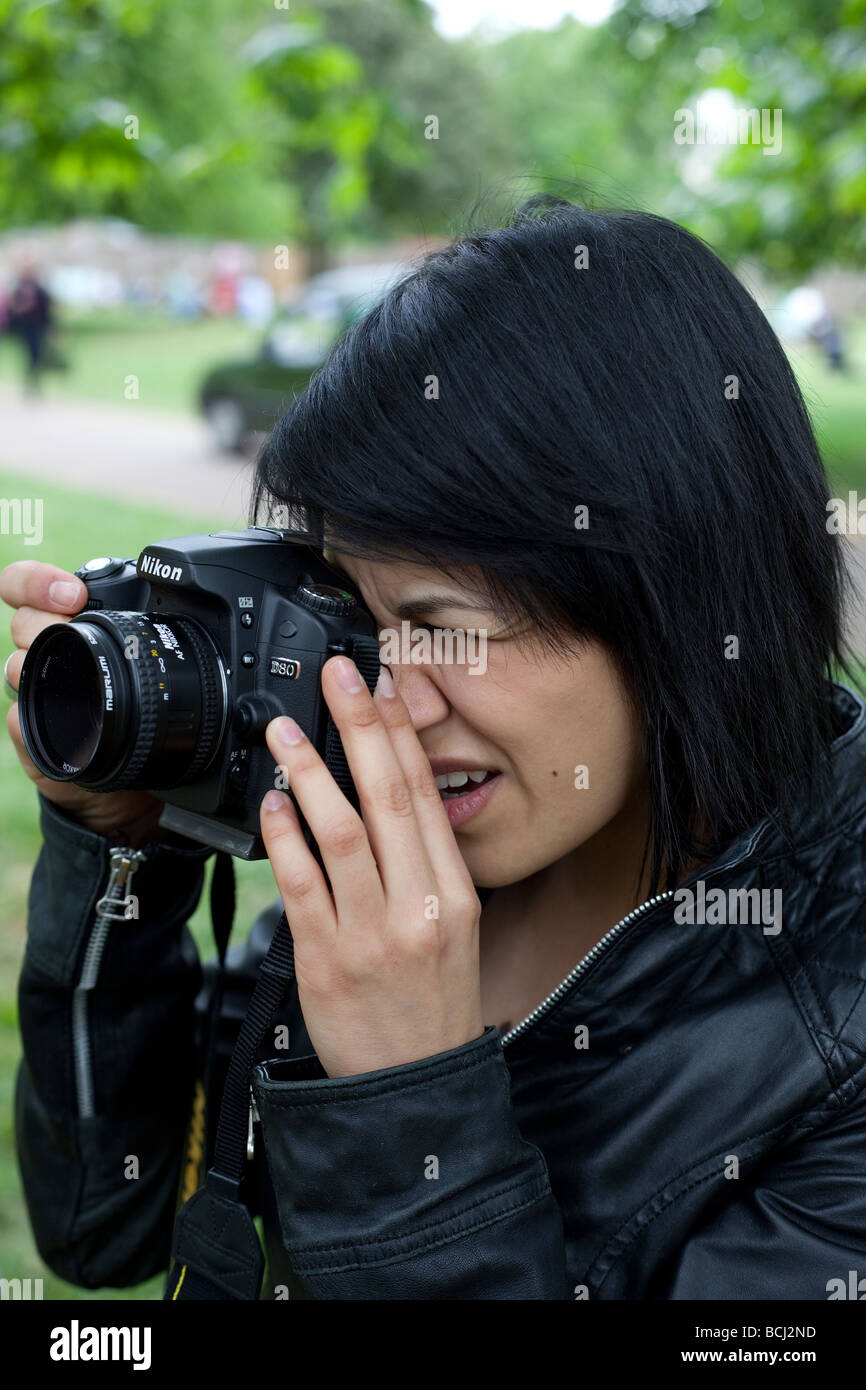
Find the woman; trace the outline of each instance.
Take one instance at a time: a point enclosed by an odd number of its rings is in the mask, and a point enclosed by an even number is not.
[[[636,213],[588,213],[560,199],[531,199],[505,225],[431,254],[347,335],[275,430],[260,460],[254,511],[301,513],[385,630],[475,630],[487,664],[393,658],[373,698],[345,658],[326,663],[322,684],[362,797],[354,813],[310,744],[286,718],[269,725],[267,742],[320,846],[332,892],[305,844],[289,797],[269,792],[262,807],[262,831],[296,944],[290,1058],[262,1064],[252,1079],[267,1166],[259,1192],[270,1256],[267,1296],[351,1299],[828,1299],[866,1267],[866,911],[866,709],[859,695],[827,677],[845,662],[839,619],[848,581],[838,541],[826,528],[828,485],[798,388],[779,344],[751,297],[701,242],[666,220]],[[68,1270],[84,1249],[90,1277],[151,1272],[166,1260],[172,1165],[163,1155],[190,1091],[186,1071],[161,1122],[163,1165],[131,1249],[123,1192],[112,1188],[116,1234],[96,1197],[77,1239],[44,1232],[40,1247]],[[186,1039],[194,974],[177,938],[201,877],[194,850],[151,841],[158,868],[146,882],[160,933],[161,1046]],[[18,1096],[24,1172],[50,1149],[64,1100],[39,1090],[37,1005],[21,1012],[26,1054]],[[138,977],[145,954],[127,941],[113,984],[151,996]],[[47,885],[57,827],[43,811]],[[157,1063],[136,1043],[136,1071],[153,1079]],[[46,988],[31,963],[21,998]],[[116,823],[144,814],[140,799]]]

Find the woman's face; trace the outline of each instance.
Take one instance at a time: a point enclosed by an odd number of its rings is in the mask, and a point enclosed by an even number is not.
[[[554,655],[533,639],[525,620],[506,623],[488,606],[469,569],[461,571],[459,585],[431,565],[363,560],[328,549],[324,555],[352,579],[378,624],[381,639],[394,630],[391,652],[382,652],[435,774],[456,770],[444,797],[457,842],[475,884],[491,888],[517,883],[582,846],[624,818],[645,776],[641,735],[619,673],[603,644],[575,645],[572,656]],[[486,668],[478,659],[483,648],[471,654],[477,666],[447,658],[460,655],[458,644],[433,647],[430,660],[408,660],[408,652],[424,656],[417,640],[401,651],[398,638],[406,621],[412,634],[424,625],[439,631],[474,629],[486,635]],[[459,778],[460,768],[495,774],[486,783]]]

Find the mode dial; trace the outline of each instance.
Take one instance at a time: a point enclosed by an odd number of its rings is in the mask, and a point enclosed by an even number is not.
[[[333,586],[309,582],[300,585],[294,596],[296,602],[313,611],[338,616],[350,616],[356,608],[356,601],[350,593]]]

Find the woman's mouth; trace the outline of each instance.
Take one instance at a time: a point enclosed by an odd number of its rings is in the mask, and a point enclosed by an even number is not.
[[[440,774],[435,777],[452,828],[464,822],[484,807],[501,779],[501,774],[495,770],[479,769],[459,769]]]

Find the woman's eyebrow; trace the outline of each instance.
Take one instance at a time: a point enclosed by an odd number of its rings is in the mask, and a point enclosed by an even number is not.
[[[450,609],[464,609],[479,612],[491,612],[489,607],[451,596],[433,593],[419,595],[412,599],[401,602],[392,610],[399,618],[408,618],[421,613],[431,614],[440,611]]]

